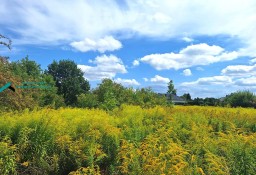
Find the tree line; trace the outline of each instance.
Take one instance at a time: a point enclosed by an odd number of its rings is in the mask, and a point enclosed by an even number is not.
[[[11,82],[14,87],[25,82],[44,82],[52,88],[42,89],[38,88],[32,89],[22,89],[16,88],[14,93],[9,90],[4,91],[4,93],[0,93],[0,105],[3,110],[17,110],[27,108],[42,107],[46,106],[56,108],[67,106],[73,107],[92,108],[101,108],[107,110],[111,110],[123,104],[135,105],[139,105],[143,107],[151,107],[157,105],[168,105],[167,101],[165,97],[160,96],[150,88],[133,89],[125,87],[118,83],[110,79],[103,79],[94,90],[90,88],[89,81],[84,78],[83,73],[77,66],[75,62],[71,60],[67,60],[53,61],[46,70],[42,70],[39,64],[31,60],[27,57],[17,61],[11,62],[5,57],[0,57],[1,64],[0,65],[0,85],[3,85],[8,82]]]

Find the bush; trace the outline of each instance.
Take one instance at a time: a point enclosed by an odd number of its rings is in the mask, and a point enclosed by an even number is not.
[[[237,91],[239,92],[231,93],[231,94],[226,96],[225,103],[233,107],[256,107],[256,97],[252,92],[248,91]]]

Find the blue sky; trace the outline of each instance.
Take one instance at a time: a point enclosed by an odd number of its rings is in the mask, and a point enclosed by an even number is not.
[[[14,48],[9,52],[7,48],[1,47],[0,54],[10,57],[10,61],[16,61],[28,55],[30,59],[35,60],[45,69],[53,60],[70,59],[75,61],[84,73],[84,77],[89,80],[92,87],[96,87],[102,78],[110,78],[125,86],[137,88],[150,87],[157,92],[166,92],[168,81],[173,80],[179,96],[188,92],[194,97],[221,97],[238,90],[248,90],[256,92],[256,0],[250,0],[199,0],[195,1],[187,0],[96,0],[92,1],[82,0],[69,1],[47,0],[38,1],[30,0],[21,1],[17,0],[2,0],[0,6],[0,33],[12,39]]]

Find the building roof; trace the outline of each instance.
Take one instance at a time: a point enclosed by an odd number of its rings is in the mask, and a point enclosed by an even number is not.
[[[166,96],[169,100],[170,99],[170,95],[171,95],[172,102],[175,103],[186,103],[186,100],[181,97],[178,96],[173,94],[164,94],[159,93],[158,95],[162,96]]]
[[[172,99],[171,97],[173,103],[187,103],[185,102],[187,101],[182,98],[176,95],[171,94],[173,95],[171,95]]]

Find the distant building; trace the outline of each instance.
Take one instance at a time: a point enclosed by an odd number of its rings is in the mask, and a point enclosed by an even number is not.
[[[171,99],[172,101],[174,104],[182,104],[183,105],[187,103],[187,101],[181,97],[178,96],[173,94],[166,94],[161,94],[159,93],[160,96],[166,96],[166,97],[168,101]],[[170,95],[171,95],[171,98],[170,97]]]
[[[171,98],[173,103],[176,104],[186,104],[187,103],[186,100],[176,95],[172,94],[171,93]]]

